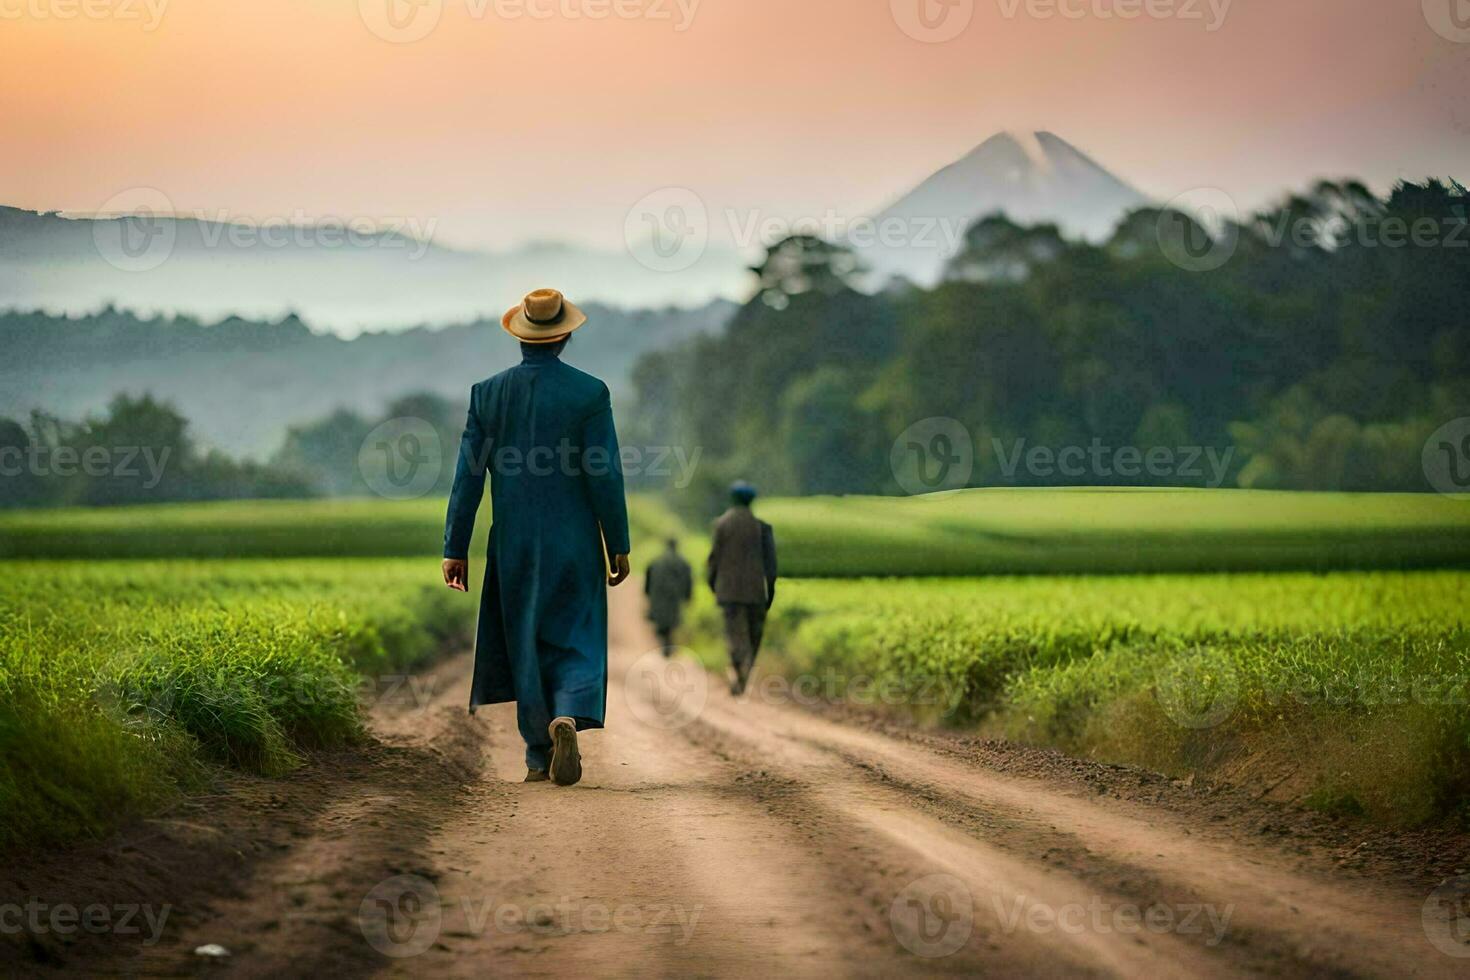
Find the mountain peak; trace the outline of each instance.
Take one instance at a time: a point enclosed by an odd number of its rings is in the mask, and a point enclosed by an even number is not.
[[[1027,131],[1007,131],[996,133],[978,145],[952,166],[964,167],[996,164],[1048,170],[1050,166],[1046,150],[1040,139],[1041,134]]]
[[[938,220],[963,231],[985,216],[1002,213],[1018,224],[1053,223],[1071,237],[1099,240],[1107,237],[1125,213],[1148,203],[1145,197],[1053,131],[999,131],[973,148],[966,155],[932,175],[877,216],[879,220],[892,219],[931,223]],[[913,248],[868,250],[865,259],[881,274],[901,273],[921,283],[933,283],[953,250]]]

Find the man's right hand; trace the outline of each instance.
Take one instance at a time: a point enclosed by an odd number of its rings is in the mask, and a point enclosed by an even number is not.
[[[629,578],[631,571],[629,555],[617,555],[612,557],[611,562],[612,568],[608,583],[610,587],[617,587]]]
[[[444,559],[442,565],[443,576],[446,585],[451,589],[462,592],[467,592],[468,562],[464,559]]]

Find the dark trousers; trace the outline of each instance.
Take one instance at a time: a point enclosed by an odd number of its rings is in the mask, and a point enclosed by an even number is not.
[[[767,612],[766,605],[758,603],[721,603],[724,616],[725,632],[731,663],[743,683],[751,671],[762,641]]]
[[[561,688],[564,671],[560,669],[562,661],[577,656],[574,651],[541,641],[538,645],[540,683],[534,691],[517,693],[517,722],[519,731],[526,745],[526,762],[528,769],[547,770],[550,764],[552,744],[549,728],[551,721],[558,717],[572,717],[579,731],[601,726],[582,717],[588,696],[585,690],[569,692]]]

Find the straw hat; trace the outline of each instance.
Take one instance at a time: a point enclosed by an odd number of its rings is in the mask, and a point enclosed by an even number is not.
[[[523,342],[535,344],[551,344],[562,340],[587,322],[587,317],[578,307],[566,300],[561,292],[553,289],[540,289],[528,294],[522,303],[508,311],[502,319],[503,329]]]

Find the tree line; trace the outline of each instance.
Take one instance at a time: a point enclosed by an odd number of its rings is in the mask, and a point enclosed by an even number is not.
[[[169,403],[148,395],[118,394],[104,413],[68,421],[43,411],[33,411],[25,421],[0,417],[0,507],[97,506],[236,499],[289,499],[328,496],[365,496],[373,493],[371,461],[365,470],[360,458],[375,428],[391,419],[409,419],[432,428],[438,440],[427,440],[433,461],[441,465],[436,483],[425,492],[448,495],[464,409],[435,394],[414,395],[393,401],[376,417],[342,409],[315,421],[290,428],[277,451],[265,460],[240,459],[199,444],[191,433],[188,419]]]
[[[1265,213],[1209,223],[1181,211],[1149,208],[1130,213],[1103,244],[1067,240],[1054,225],[1020,226],[997,214],[978,221],[932,290],[897,281],[875,294],[856,289],[864,272],[857,257],[839,245],[799,235],[774,244],[756,269],[757,291],[723,333],[643,357],[634,370],[639,400],[631,431],[640,442],[701,446],[704,462],[686,506],[692,512],[708,509],[731,478],[750,478],[777,494],[911,493],[892,463],[895,440],[918,421],[939,417],[957,420],[973,442],[974,465],[968,485],[1202,485],[1195,474],[1095,465],[1097,446],[1146,460],[1151,449],[1213,451],[1225,486],[1311,490],[1427,490],[1420,457],[1429,435],[1447,421],[1470,414],[1470,323],[1465,304],[1470,268],[1465,189],[1456,182],[1403,183],[1382,199],[1357,182],[1322,182]],[[1082,451],[1080,471],[1015,464],[1026,447]]]

